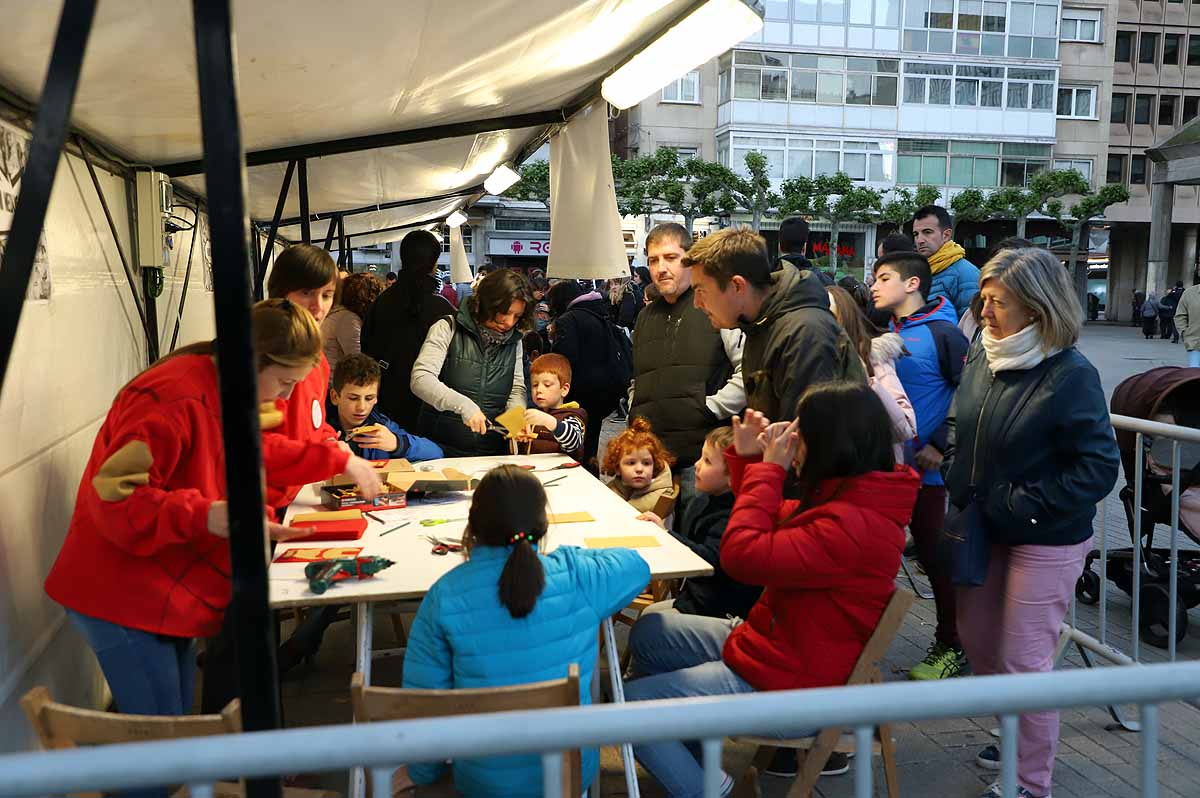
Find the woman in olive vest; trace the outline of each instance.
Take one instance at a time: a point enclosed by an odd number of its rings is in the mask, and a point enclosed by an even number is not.
[[[514,271],[503,269],[488,274],[477,286],[473,295],[463,303],[455,316],[439,320],[431,326],[412,370],[411,390],[423,403],[417,421],[418,432],[440,444],[448,457],[505,454],[508,450],[504,435],[490,429],[491,421],[510,407],[526,405],[521,342],[522,333],[533,328],[533,300],[526,279]]]

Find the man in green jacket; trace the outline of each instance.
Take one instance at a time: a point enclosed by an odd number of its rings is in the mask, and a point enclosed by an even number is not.
[[[812,272],[802,272],[786,261],[773,273],[764,239],[747,228],[729,228],[703,238],[689,249],[683,263],[691,268],[696,307],[704,312],[715,329],[741,329],[746,333],[742,369],[748,407],[763,413],[773,421],[793,418],[800,397],[809,386],[828,380],[866,381],[864,364],[831,312],[825,287]]]
[[[1185,290],[1180,298],[1174,317],[1175,327],[1182,338],[1188,355],[1188,366],[1195,368],[1200,367],[1200,285],[1194,285]]]

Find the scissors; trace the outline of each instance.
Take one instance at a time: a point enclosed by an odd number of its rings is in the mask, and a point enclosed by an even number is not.
[[[438,518],[434,519],[424,519],[419,522],[424,527],[431,527],[453,522],[462,521],[466,521],[466,518]]]
[[[434,544],[431,553],[440,556],[444,556],[452,552],[457,553],[462,551],[463,547],[461,541],[450,539],[441,539],[434,536],[426,535],[421,537]]]

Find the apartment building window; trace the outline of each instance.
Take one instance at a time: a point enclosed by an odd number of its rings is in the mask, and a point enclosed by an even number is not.
[[[785,20],[790,18],[790,0],[765,0],[764,4],[765,8],[765,17],[769,19],[783,19]]]
[[[1130,31],[1121,30],[1117,32],[1115,46],[1114,63],[1131,63],[1132,61],[1134,32]]]
[[[899,65],[898,60],[804,54],[778,54],[736,51],[732,63],[722,62],[722,68],[733,69],[734,98],[739,99],[834,104],[896,106]]]
[[[694,70],[673,81],[662,89],[662,102],[700,104],[700,74],[698,70]]]
[[[1185,96],[1183,100],[1183,107],[1181,124],[1186,124],[1197,116],[1200,109],[1200,97],[1194,96]]]
[[[766,157],[768,178],[777,179],[783,179],[785,171],[785,161],[786,141],[785,137],[774,137],[732,136],[732,168],[739,173],[744,175],[746,171],[745,160],[746,155],[752,151],[757,151]]]
[[[1127,124],[1129,120],[1129,110],[1130,94],[1126,93],[1114,93],[1112,96],[1112,103],[1110,111],[1110,122],[1116,124]]]
[[[1130,162],[1130,185],[1145,185],[1147,182],[1147,159],[1145,155],[1132,155]]]
[[[699,154],[699,146],[677,145],[665,145],[670,149],[675,150],[677,157],[679,163],[692,159],[697,158]]]
[[[1188,38],[1188,47],[1187,64],[1190,66],[1200,66],[1200,35],[1196,34],[1191,34]]]
[[[1162,59],[1162,65],[1179,65],[1180,51],[1182,47],[1182,34],[1176,33],[1167,33],[1164,36]]]
[[[1124,183],[1125,164],[1127,159],[1127,155],[1116,155],[1110,154],[1107,159],[1106,183]]]
[[[1055,76],[1054,70],[1048,70],[1010,67],[1007,71],[1008,79],[1008,90],[1006,107],[1010,109],[1020,109],[1047,110],[1053,107],[1052,100]]]
[[[1037,1],[1007,3],[1002,0],[958,0],[956,10],[954,0],[909,0],[905,4],[903,49],[909,51],[974,55],[1027,57],[1053,59],[1057,57],[1059,4]]]
[[[1024,185],[1031,176],[1049,165],[1050,145],[965,141],[941,141],[900,139],[898,143],[897,183],[902,184],[948,185],[958,187],[995,187],[1001,185]]]
[[[494,217],[495,230],[499,231],[520,232],[537,231],[550,232],[550,219],[543,219],[520,217]]]
[[[1095,118],[1095,105],[1096,91],[1095,87],[1082,87],[1060,86],[1057,99],[1057,117],[1091,119]]]
[[[1153,95],[1137,94],[1135,101],[1134,120],[1135,124],[1150,124],[1152,115]]]
[[[1157,51],[1158,39],[1158,33],[1143,32],[1140,34],[1138,62],[1145,64],[1154,64]]]
[[[1158,112],[1158,126],[1174,126],[1175,122],[1175,115],[1178,104],[1178,97],[1171,95],[1163,95],[1159,97]]]
[[[952,77],[954,73],[954,66],[946,64],[907,63],[904,66],[905,75],[904,92],[904,103],[912,104],[951,105]]]
[[[465,252],[469,254],[473,252],[472,229],[469,224],[463,224],[460,228],[462,235]],[[442,253],[450,253],[450,228],[446,225],[442,225],[440,230]]]
[[[1056,170],[1074,170],[1078,172],[1090,183],[1092,175],[1092,160],[1055,160],[1052,167]]]
[[[787,141],[787,177],[792,178],[831,175],[842,170],[854,181],[884,182],[892,179],[891,152],[886,150],[884,143],[830,139],[789,137]]]
[[[1062,12],[1062,19],[1060,33],[1060,40],[1064,41],[1096,43],[1101,42],[1101,12],[1097,10],[1064,8]]]

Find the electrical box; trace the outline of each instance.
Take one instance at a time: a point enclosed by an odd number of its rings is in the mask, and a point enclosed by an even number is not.
[[[165,220],[173,212],[173,188],[169,178],[164,174],[152,170],[136,172],[136,201],[139,265],[144,268],[163,269],[167,260],[167,244]]]

